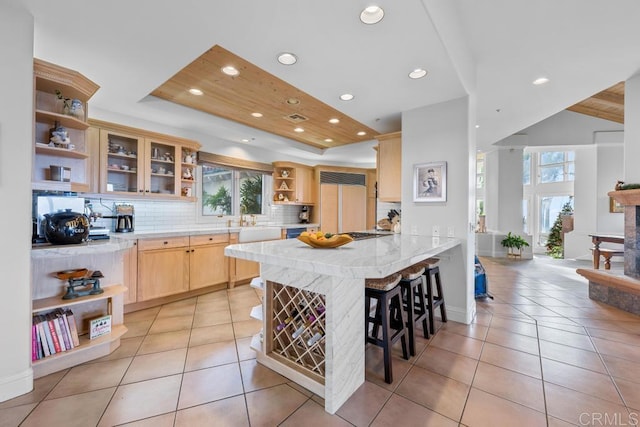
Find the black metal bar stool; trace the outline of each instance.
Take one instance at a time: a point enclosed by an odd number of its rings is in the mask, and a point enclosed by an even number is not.
[[[436,308],[440,307],[440,313],[442,322],[447,322],[446,310],[439,269],[439,267],[435,264],[440,260],[431,258],[423,261],[417,264],[425,267],[424,277],[426,286],[425,291],[426,304],[429,315],[429,328],[431,334],[435,334],[434,312]],[[433,283],[435,280],[435,294],[434,292]]]
[[[427,324],[428,311],[426,305],[425,294],[423,290],[425,266],[413,265],[399,272],[402,277],[400,284],[403,295],[403,306],[407,314],[407,326],[409,337],[409,351],[411,356],[415,356],[415,329],[414,325],[419,322],[422,322],[423,328],[423,336],[428,339],[429,335]]]
[[[407,330],[404,326],[401,287],[398,285],[401,279],[401,275],[397,273],[383,278],[365,280],[365,324],[366,342],[382,347],[384,351],[385,382],[391,384],[393,381],[391,361],[391,348],[394,343],[401,339],[404,359],[409,359],[406,338]],[[371,316],[371,299],[376,300],[376,308],[373,316]],[[380,327],[382,331],[382,338],[378,338]]]

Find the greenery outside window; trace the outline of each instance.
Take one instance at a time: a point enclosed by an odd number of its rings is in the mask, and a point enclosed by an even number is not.
[[[203,217],[248,214],[260,215],[266,213],[265,200],[269,200],[265,193],[267,189],[265,183],[267,174],[257,171],[238,169],[212,164],[203,164],[202,169],[202,188],[201,192],[202,208],[201,214]]]

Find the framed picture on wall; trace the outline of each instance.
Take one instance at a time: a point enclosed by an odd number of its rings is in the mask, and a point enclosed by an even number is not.
[[[443,161],[438,162],[424,163],[414,165],[414,169],[413,202],[445,202],[447,198],[447,163]]]
[[[610,213],[624,213],[624,205],[621,204],[617,201],[611,197],[610,198]]]

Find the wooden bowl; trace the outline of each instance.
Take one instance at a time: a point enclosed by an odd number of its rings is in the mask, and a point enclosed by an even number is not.
[[[84,277],[87,275],[89,269],[83,268],[80,269],[76,269],[66,270],[60,271],[55,273],[56,277],[62,280],[74,279]]]
[[[298,240],[299,240],[310,246],[314,248],[336,248],[344,245],[353,241],[353,238],[348,235],[342,234],[340,235],[334,235],[327,239],[316,239],[309,236],[298,236]]]

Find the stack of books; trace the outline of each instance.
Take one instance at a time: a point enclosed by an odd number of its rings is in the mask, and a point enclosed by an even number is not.
[[[32,328],[32,360],[38,360],[51,355],[73,349],[75,347],[79,346],[79,339],[74,313],[69,309],[59,308],[47,314],[34,314]]]

